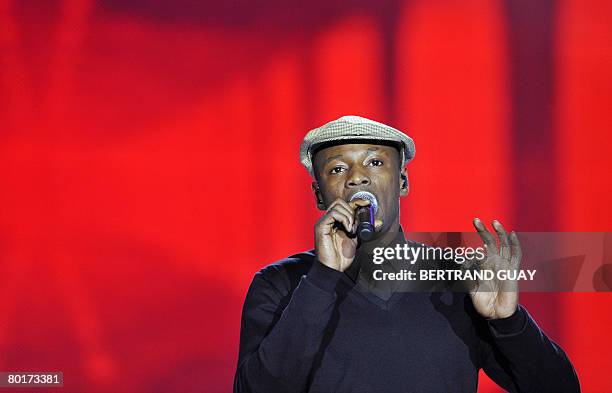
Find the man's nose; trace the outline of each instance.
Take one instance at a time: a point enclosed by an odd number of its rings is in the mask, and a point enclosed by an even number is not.
[[[367,174],[360,170],[352,170],[348,179],[347,180],[347,184],[348,188],[351,188],[365,185],[369,185],[371,181]]]

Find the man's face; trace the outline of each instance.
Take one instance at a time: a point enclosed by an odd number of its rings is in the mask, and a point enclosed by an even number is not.
[[[347,202],[357,191],[367,191],[375,195],[379,203],[379,208],[375,217],[378,222],[376,228],[377,232],[385,232],[399,224],[399,197],[407,194],[408,188],[403,186],[405,173],[405,167],[400,173],[400,155],[397,149],[391,146],[359,143],[355,144],[346,144],[328,147],[317,152],[314,158],[314,168],[323,204],[318,203],[319,209],[325,210],[335,199],[341,198]]]

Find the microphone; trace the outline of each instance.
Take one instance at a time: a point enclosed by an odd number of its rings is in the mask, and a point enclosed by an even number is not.
[[[378,208],[378,202],[376,198],[372,193],[365,191],[360,191],[351,196],[349,202],[358,199],[368,200],[371,203],[367,206],[358,206],[356,212],[358,225],[357,230],[357,234],[360,239],[364,241],[369,241],[373,236],[375,231],[374,222],[374,218]]]

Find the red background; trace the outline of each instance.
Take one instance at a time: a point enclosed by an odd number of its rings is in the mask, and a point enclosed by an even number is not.
[[[498,219],[516,231],[611,231],[611,146],[607,138],[612,126],[612,3],[606,0],[480,1],[265,1],[202,2],[192,1],[0,1],[0,356],[0,370],[63,370],[66,392],[230,392],[237,354],[241,305],[253,274],[268,263],[312,246],[312,226],[317,216],[306,173],[298,162],[298,146],[307,130],[345,114],[357,114],[393,124],[415,138],[418,154],[409,167],[411,192],[402,205],[402,224],[409,231],[471,231],[471,218]],[[585,392],[610,392],[611,293],[524,294],[521,299],[548,335],[562,345],[574,363]],[[480,392],[498,392],[490,382],[482,379]]]

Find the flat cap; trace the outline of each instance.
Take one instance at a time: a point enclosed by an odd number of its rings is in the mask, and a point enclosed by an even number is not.
[[[318,147],[332,143],[346,141],[346,143],[351,143],[351,141],[361,141],[365,142],[369,141],[373,144],[379,142],[394,143],[399,147],[403,166],[413,159],[415,154],[415,145],[412,139],[400,131],[392,127],[379,122],[358,116],[344,116],[323,125],[308,132],[301,143],[300,152],[300,161],[314,178],[313,163],[313,156],[316,152]]]

